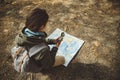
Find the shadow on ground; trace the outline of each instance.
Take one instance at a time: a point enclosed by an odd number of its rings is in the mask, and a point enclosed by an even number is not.
[[[99,64],[85,64],[79,63],[76,63],[72,64],[68,67],[66,68],[62,66],[61,67],[57,67],[53,69],[46,72],[45,70],[43,73],[45,76],[46,74],[49,75],[50,79],[51,80],[114,80],[115,76],[112,74],[114,74],[112,70],[106,67]]]
[[[112,2],[113,6],[115,7],[119,7],[120,9],[120,0],[107,0],[111,2]]]
[[[114,67],[116,74],[115,73],[116,77],[115,80],[119,80],[120,78],[119,73],[120,75],[120,22],[119,25],[117,29],[118,32],[117,37],[117,41],[118,45],[116,46],[118,46],[116,52],[117,53],[115,59],[115,63]]]

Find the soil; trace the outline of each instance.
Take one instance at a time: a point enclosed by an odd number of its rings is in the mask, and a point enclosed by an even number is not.
[[[56,28],[60,28],[60,29],[65,31],[70,34],[75,36],[85,41],[85,43],[78,54],[75,59],[77,61],[76,63],[72,63],[66,68],[62,66],[57,67],[40,73],[35,74],[37,80],[118,80],[120,79],[119,75],[120,69],[120,20],[120,1],[118,0],[4,0],[2,1],[0,0],[0,53],[0,62],[1,60],[0,68],[0,80],[20,80],[21,77],[22,79],[22,75],[14,70],[13,66],[13,62],[11,57],[10,54],[10,50],[15,44],[14,40],[15,36],[19,33],[24,26],[26,16],[33,8],[38,7],[45,8],[48,13],[50,17],[47,26],[47,33],[49,34],[55,30]]]

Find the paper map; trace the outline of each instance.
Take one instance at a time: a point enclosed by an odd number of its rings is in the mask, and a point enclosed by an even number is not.
[[[75,56],[80,49],[84,43],[84,41],[75,37],[57,28],[52,34],[49,34],[51,35],[47,38],[54,39],[58,38],[61,34],[63,32],[65,33],[65,35],[62,42],[61,43],[58,49],[57,55],[61,55],[65,57],[65,62],[64,66],[67,67],[68,65]],[[54,45],[48,45],[52,48]]]

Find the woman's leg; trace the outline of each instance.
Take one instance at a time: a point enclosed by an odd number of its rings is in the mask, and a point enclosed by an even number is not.
[[[65,63],[65,58],[62,56],[57,55],[55,58],[55,62],[53,66],[55,66],[53,67],[59,66]]]

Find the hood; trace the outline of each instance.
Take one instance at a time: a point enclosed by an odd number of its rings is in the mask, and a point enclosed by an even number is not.
[[[41,42],[45,42],[46,34],[47,33],[39,32],[38,34],[38,31],[36,36],[36,32],[33,32],[31,31],[27,28],[23,28],[22,32],[17,35],[15,39],[16,42],[19,46],[30,45],[40,44]]]

